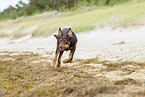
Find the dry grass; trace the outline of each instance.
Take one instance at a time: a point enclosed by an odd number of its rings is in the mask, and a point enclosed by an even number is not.
[[[126,66],[131,63],[134,66],[142,66],[139,68],[135,68],[135,71],[139,69],[144,68],[144,63],[129,62],[125,62],[117,63],[105,61],[101,62],[97,58],[87,59],[89,60],[79,59],[75,59],[74,62],[77,63],[73,65],[68,67],[67,65],[65,66],[62,65],[62,70],[55,69],[50,67],[50,63],[47,61],[53,59],[50,57],[42,57],[42,54],[35,53],[29,52],[9,52],[5,51],[7,52],[1,52],[0,59],[0,65],[1,63],[0,72],[0,77],[1,75],[0,84],[1,82],[0,89],[0,95],[3,96],[19,96],[23,97],[30,96],[34,97],[43,96],[48,96],[46,97],[53,96],[58,96],[62,97],[67,96],[72,97],[76,96],[80,97],[105,96],[115,96],[113,97],[120,96],[125,96],[127,97],[127,95],[134,96],[143,96],[144,94],[144,90],[143,85],[144,87],[144,82],[141,82],[140,80],[128,78],[121,80],[112,81],[109,79],[103,76],[95,76],[97,75],[106,72],[106,73],[110,71],[121,70],[121,67]],[[107,68],[101,68],[101,70],[99,70],[99,68],[93,66],[93,63],[94,64],[102,64],[103,66],[107,66]],[[134,91],[126,90],[127,88],[128,90],[127,86],[135,90]],[[52,53],[47,52],[46,55],[51,55]],[[129,68],[124,68],[128,69],[129,72]],[[88,64],[92,64],[92,65],[88,65]],[[82,67],[77,67],[80,66]],[[132,88],[135,87],[137,88]]]

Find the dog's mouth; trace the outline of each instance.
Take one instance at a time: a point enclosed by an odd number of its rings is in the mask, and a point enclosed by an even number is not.
[[[64,51],[64,48],[60,48],[60,51]]]
[[[64,51],[65,50],[70,48],[63,48],[59,47],[60,51]]]
[[[59,46],[60,51],[64,51],[64,50],[69,48],[69,46],[70,45],[66,44],[62,46]]]

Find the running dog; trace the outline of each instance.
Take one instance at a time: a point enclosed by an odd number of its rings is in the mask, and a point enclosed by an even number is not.
[[[50,66],[55,67],[55,66],[57,59],[58,54],[59,55],[57,64],[57,68],[60,68],[61,62],[61,58],[63,54],[64,51],[66,51],[70,50],[69,58],[63,61],[63,63],[73,62],[72,61],[76,48],[77,40],[77,38],[75,34],[71,29],[72,28],[66,28],[62,30],[60,29],[62,28],[59,28],[58,33],[58,35],[53,35],[56,37],[57,41],[57,46],[54,59],[53,62],[54,63]]]

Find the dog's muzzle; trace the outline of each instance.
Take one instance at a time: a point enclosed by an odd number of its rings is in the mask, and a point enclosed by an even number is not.
[[[59,46],[60,51],[64,51],[62,50],[66,49],[61,46]]]
[[[60,51],[64,51],[65,49],[69,49],[69,45],[67,44],[63,44],[65,45],[60,46],[62,45],[59,46]]]

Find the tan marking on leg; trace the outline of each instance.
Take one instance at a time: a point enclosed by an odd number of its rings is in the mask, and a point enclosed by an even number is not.
[[[61,54],[58,61],[57,68],[59,68],[61,63],[61,58],[63,54]]]
[[[57,52],[58,53],[56,53],[54,61],[52,65],[50,66],[55,67],[56,62],[58,54],[60,50],[59,48]]]
[[[71,61],[72,56],[72,52],[70,50],[69,58],[63,61],[65,63],[67,63]]]

